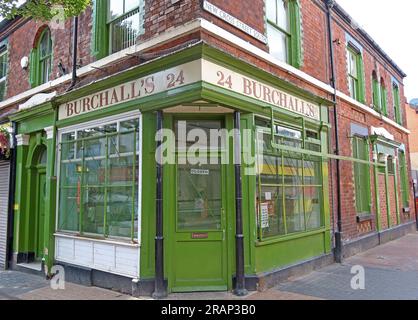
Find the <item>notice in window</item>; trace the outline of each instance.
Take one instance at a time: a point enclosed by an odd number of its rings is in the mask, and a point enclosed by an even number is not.
[[[267,203],[262,203],[260,207],[261,213],[261,227],[262,229],[269,228],[269,204]]]

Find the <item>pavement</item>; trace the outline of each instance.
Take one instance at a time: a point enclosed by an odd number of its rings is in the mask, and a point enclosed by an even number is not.
[[[326,267],[302,277],[292,278],[272,289],[262,292],[252,292],[244,298],[238,298],[230,293],[208,293],[174,294],[170,295],[167,300],[236,300],[240,299],[249,300],[418,300],[418,233],[414,233],[397,240],[375,248],[345,260],[343,264],[336,264]],[[112,291],[94,287],[86,287],[68,283],[65,284],[65,290],[53,290],[49,282],[40,276],[12,271],[0,271],[0,300],[138,300],[132,297]],[[352,288],[353,283],[361,288]],[[149,300],[148,296],[139,300]],[[360,285],[364,284],[364,288]]]

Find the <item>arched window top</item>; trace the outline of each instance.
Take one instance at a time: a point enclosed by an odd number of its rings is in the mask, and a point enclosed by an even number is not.
[[[39,156],[39,164],[45,166],[46,166],[47,162],[47,149],[45,148],[43,148]]]
[[[38,47],[40,55],[40,58],[44,58],[51,55],[52,53],[52,45],[51,34],[49,28],[46,28],[42,33],[42,34],[39,40]]]
[[[383,77],[382,78],[381,76],[380,81],[381,86],[385,88],[385,81]]]
[[[378,81],[378,78],[376,70],[373,70],[372,75],[373,80]]]

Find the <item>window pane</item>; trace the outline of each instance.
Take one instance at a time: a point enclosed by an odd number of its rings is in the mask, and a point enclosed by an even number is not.
[[[83,192],[83,227],[84,233],[88,233],[103,236],[104,234],[104,200],[105,192],[103,187],[91,187],[93,188],[85,187],[87,188],[82,188]]]
[[[277,11],[276,4],[277,0],[267,0],[266,3],[266,11],[267,19],[275,23],[277,22]]]
[[[6,77],[7,73],[7,61],[8,63],[7,54],[5,53],[0,53],[0,80],[5,77]]]
[[[77,187],[72,188],[61,188],[60,193],[59,215],[58,220],[58,230],[62,231],[79,232],[79,198],[78,194]]]
[[[74,159],[75,155],[75,143],[70,143],[70,142],[75,140],[75,132],[70,132],[72,133],[67,133],[62,135],[61,154],[61,161],[63,160],[67,160]]]
[[[122,50],[134,45],[139,34],[141,30],[140,16],[139,9],[138,9],[116,20],[110,24],[111,34],[111,52],[114,53]]]
[[[259,215],[258,213],[259,225],[262,233],[262,237],[265,238],[273,236],[283,235],[286,233],[285,230],[283,215],[283,187],[266,187],[262,186],[261,189],[261,194],[258,195],[257,200]]]
[[[282,170],[281,163],[282,165],[281,157],[277,157],[265,155],[261,158],[260,156],[260,164],[259,173],[261,176],[261,183],[266,184],[283,184],[282,177]]]
[[[358,78],[357,65],[357,57],[353,52],[349,51],[349,71],[350,75],[354,77],[354,78]]]
[[[271,54],[276,58],[281,61],[287,62],[287,57],[288,56],[287,51],[287,36],[271,25],[267,23],[267,30],[268,40],[270,51]]]
[[[122,0],[109,0],[109,19],[112,20],[117,17],[123,14],[124,12],[124,1]]]
[[[104,159],[100,160],[86,160],[84,164],[84,180],[83,184],[89,186],[95,186],[104,185],[105,183],[106,161],[107,160]]]
[[[288,7],[287,0],[286,1],[282,0],[278,0],[277,17],[277,25],[281,27],[284,30],[289,31],[288,12]]]
[[[44,35],[42,37],[39,48],[40,59],[42,59],[46,57],[51,55],[52,51],[52,47],[50,33],[49,31],[45,31]]]
[[[4,99],[5,95],[6,82],[5,81],[1,81],[3,82],[0,82],[0,101],[2,101]]]
[[[304,161],[304,173],[305,185],[321,185],[321,178],[320,180],[321,174],[321,164],[320,162],[310,161]]]
[[[109,184],[114,185],[132,185],[134,181],[138,182],[139,158],[137,155],[136,157],[135,178],[133,174],[134,173],[133,162],[133,156],[129,156],[127,157],[121,157],[113,158],[109,159]]]
[[[308,230],[317,229],[322,227],[321,217],[320,196],[321,189],[314,187],[305,187],[304,189],[305,195],[304,193],[305,199],[305,209],[307,222],[307,226]]]
[[[178,229],[183,231],[192,230],[196,231],[203,230],[221,230],[222,224],[221,218],[222,208],[222,191],[221,166],[217,165],[193,166],[189,165],[178,165],[178,218]]]
[[[125,13],[130,11],[138,7],[139,7],[140,3],[140,0],[125,0]]]
[[[303,184],[302,175],[302,161],[297,159],[289,158],[285,158],[284,161],[284,170],[285,184],[288,185],[295,185],[299,186]]]
[[[134,210],[134,229],[137,234],[138,226],[138,217],[137,190],[132,187],[110,187],[108,190],[107,213],[108,225],[108,232],[109,236],[131,238],[132,220],[133,208]]]
[[[63,163],[61,164],[60,173],[60,179],[61,187],[67,187],[71,186],[74,187],[78,185],[79,180],[81,176],[82,167],[81,166],[81,161],[77,161],[79,162]]]
[[[288,233],[293,233],[298,232],[305,231],[305,219],[304,215],[303,192],[303,188],[299,187],[285,187],[285,198],[286,208],[285,206],[286,214],[286,219],[287,229]]]
[[[121,134],[119,138],[120,138],[119,149],[119,153],[123,153],[134,152],[135,149],[139,151],[139,121],[136,119],[132,120],[126,121],[120,123],[120,130]],[[134,146],[134,141],[136,137],[136,146]],[[133,130],[137,130],[134,133]]]

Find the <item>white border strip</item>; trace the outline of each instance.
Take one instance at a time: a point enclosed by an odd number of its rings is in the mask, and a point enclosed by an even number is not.
[[[284,70],[289,74],[297,77],[320,89],[332,94],[334,93],[334,89],[329,85],[294,67],[275,58],[267,52],[262,50],[248,42],[210,22],[204,19],[200,18],[184,25],[165,32],[155,37],[144,43],[136,45],[107,57],[84,67],[78,70],[78,75],[82,76],[89,74],[97,69],[120,60],[126,57],[126,55],[133,54],[146,50],[178,37],[188,34],[201,28],[218,38],[223,39],[259,58]],[[69,74],[40,86],[24,92],[0,103],[0,109],[23,100],[31,96],[44,91],[53,89],[58,86],[71,80],[71,74]],[[343,100],[380,119],[390,125],[407,134],[411,134],[411,131],[392,120],[386,117],[381,115],[366,105],[358,102],[338,90],[336,95]]]

